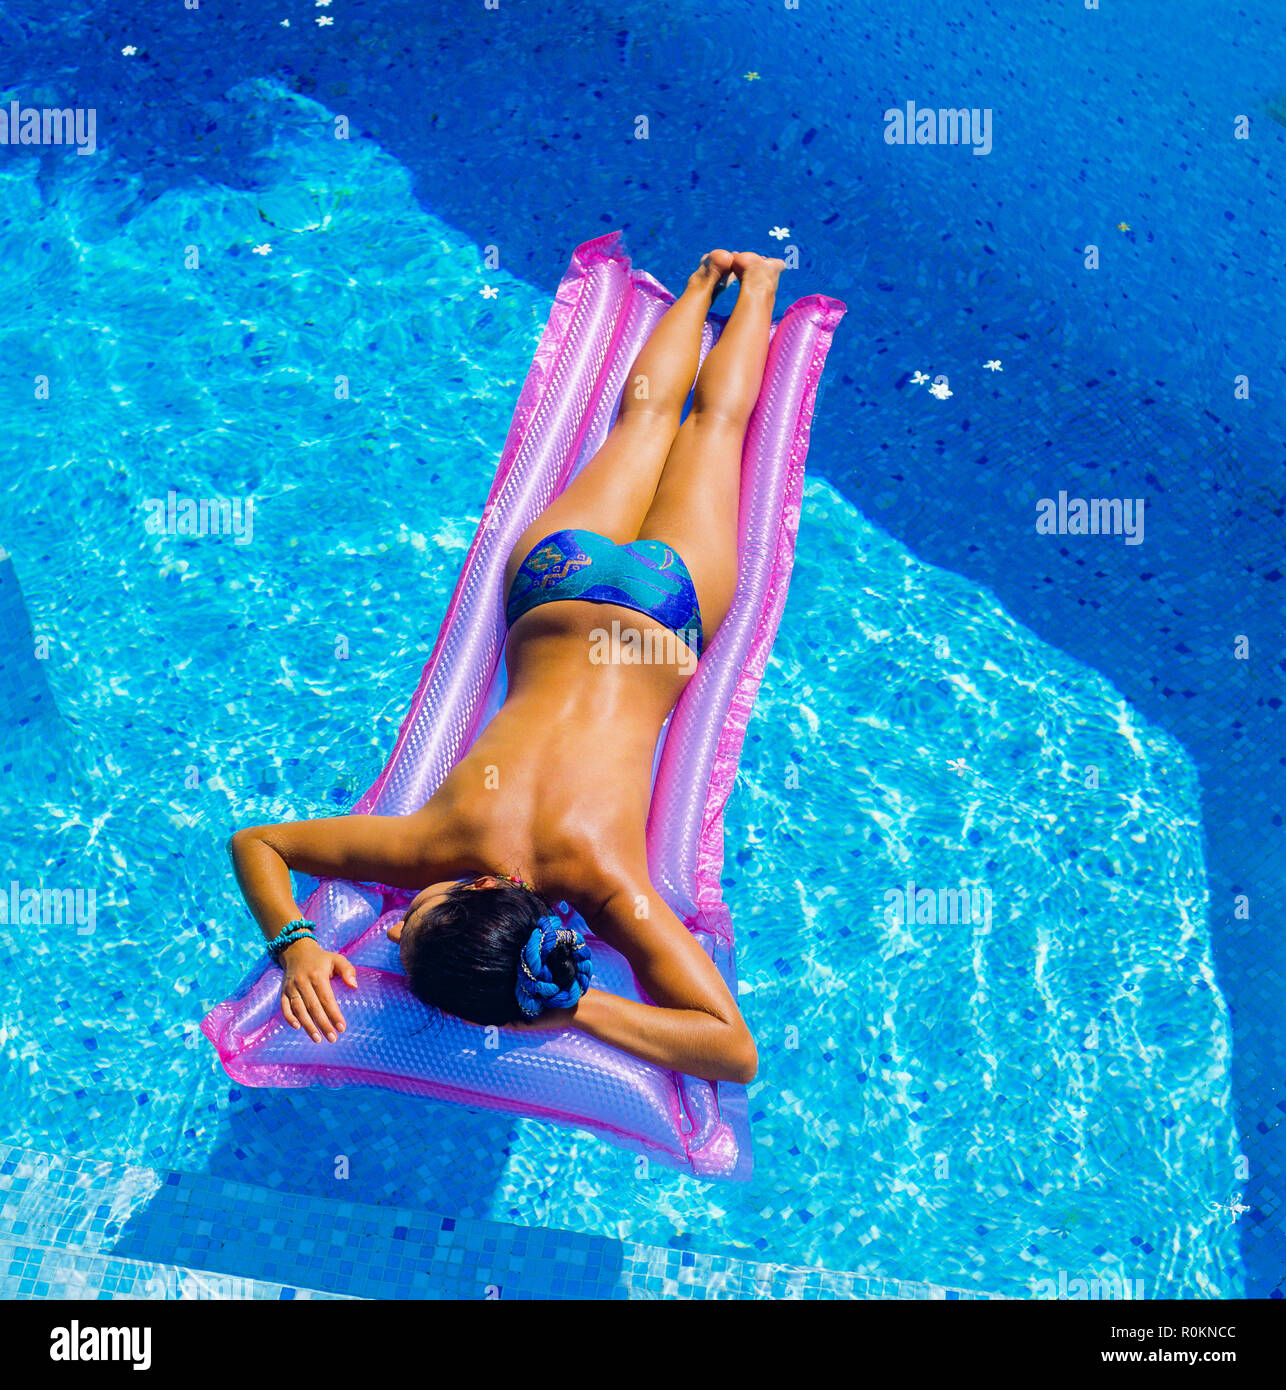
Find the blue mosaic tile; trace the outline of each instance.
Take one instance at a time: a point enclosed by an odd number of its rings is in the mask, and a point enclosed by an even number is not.
[[[1117,18],[1134,27],[1135,44],[1108,39],[1100,17],[1079,12],[1079,27],[1061,7],[1028,7],[1021,23],[1011,22],[1000,7],[975,7],[967,25],[923,24],[916,44],[894,52],[899,16],[882,12],[863,24],[875,41],[856,43],[841,0],[820,0],[792,19],[792,42],[774,55],[773,70],[752,87],[723,85],[761,114],[799,105],[805,116],[784,126],[784,151],[770,191],[774,219],[803,206],[808,280],[852,298],[855,311],[835,347],[809,465],[875,522],[948,568],[991,590],[1025,625],[1105,673],[1133,706],[1171,732],[1189,750],[1201,778],[1213,953],[1219,985],[1233,1010],[1232,1086],[1237,1134],[1243,1139],[1251,1176],[1226,1183],[1215,1195],[1247,1204],[1236,1235],[1258,1293],[1281,1283],[1286,1257],[1278,1193],[1282,1186],[1282,1079],[1286,1072],[1277,1020],[1286,976],[1286,942],[1257,919],[1238,920],[1229,909],[1235,892],[1271,905],[1279,880],[1283,764],[1263,751],[1281,747],[1280,673],[1273,659],[1260,660],[1234,676],[1212,656],[1231,625],[1277,612],[1283,576],[1279,561],[1280,489],[1274,485],[1281,410],[1269,392],[1239,411],[1214,397],[1212,384],[1231,375],[1230,345],[1251,362],[1274,363],[1274,311],[1280,299],[1280,267],[1268,251],[1281,216],[1279,188],[1270,181],[1246,198],[1247,165],[1207,115],[1230,108],[1230,91],[1254,116],[1257,149],[1281,147],[1281,66],[1259,36],[1276,17],[1263,0],[1238,5],[1236,22],[1208,27],[1207,8],[1138,0]],[[620,151],[576,141],[583,86],[556,44],[542,58],[530,40],[549,19],[546,7],[519,7],[496,40],[497,74],[517,110],[540,118],[508,120],[505,160],[512,177],[493,205],[479,189],[475,168],[495,159],[495,133],[486,124],[459,118],[478,98],[477,65],[442,63],[434,105],[454,127],[454,143],[414,138],[420,76],[414,64],[383,63],[354,79],[344,45],[317,46],[307,80],[323,93],[331,82],[355,80],[374,123],[403,138],[388,142],[402,160],[391,176],[430,189],[437,221],[413,220],[414,240],[441,240],[457,258],[471,260],[474,248],[449,240],[449,229],[491,222],[504,230],[511,272],[548,289],[555,281],[587,203],[622,208],[630,224],[649,227],[650,246],[632,248],[652,266],[679,266],[690,238],[690,219],[656,207],[655,188],[679,185],[692,171],[688,141],[653,142],[651,178],[621,181]],[[81,1042],[81,1032],[38,1013],[40,1061],[49,1074],[71,1076],[59,1100],[22,1105],[22,1141],[46,1148],[110,1145],[113,1156],[128,1154],[158,1168],[201,1168],[212,1152],[274,1190],[326,1180],[324,1171],[301,1174],[290,1167],[300,1114],[287,1098],[260,1104],[237,1087],[215,1094],[207,1076],[188,1094],[165,1095],[159,1083],[182,1036],[161,1043],[160,1020],[128,1018],[129,999],[114,990],[106,997],[123,1008]],[[872,1244],[816,1234],[850,1215],[851,1176],[827,1168],[834,1121],[861,1136],[861,1105],[884,1106],[889,1094],[869,1056],[840,1082],[829,1079],[853,1063],[827,1037],[827,1062],[812,1079],[824,1137],[798,1144],[798,1109],[763,1091],[755,1115],[760,1141],[779,1140],[769,1157],[794,1159],[790,1180],[798,1190],[818,1181],[824,1190],[807,1194],[814,1220],[784,1216],[769,1199],[728,1223],[739,1248],[805,1263],[819,1249],[826,1263],[862,1262],[902,1271],[898,1257],[921,1246],[886,1228]],[[576,1205],[549,1203],[537,1183],[504,1190],[512,1135],[522,1164],[547,1173],[549,1156],[567,1152],[541,1131],[468,1116],[460,1151],[488,1156],[483,1175],[452,1172],[443,1149],[424,1148],[426,1177],[417,1192],[394,1157],[371,1163],[359,1186],[363,1200],[374,1205],[420,1201],[437,1210],[574,1224],[581,1218]],[[842,108],[845,92],[922,87],[982,92],[995,72],[1037,71],[1041,82],[1004,84],[1012,139],[987,160],[951,160],[956,151],[927,151],[920,162],[866,139]],[[1146,567],[1127,549],[1100,550],[1091,561],[1073,545],[1045,549],[1014,522],[1043,442],[1062,467],[1159,492],[1170,512],[1152,538]],[[315,775],[302,758],[273,759],[281,730],[250,728],[242,706],[225,719],[219,701],[210,701],[210,743],[228,763],[245,751],[260,762],[239,788],[266,817],[291,815],[305,801],[342,807],[352,800],[339,757],[320,756]],[[216,58],[180,25],[147,36],[149,61],[201,84],[200,99],[219,104],[221,130],[237,131],[236,107],[224,99],[242,77],[287,66],[299,30],[273,30],[265,63],[261,38],[229,31]],[[139,186],[168,193],[146,216],[188,197],[193,181],[237,188],[248,150],[240,136],[228,135],[227,153],[184,151],[158,141],[120,142],[124,170]],[[958,387],[952,415],[908,405],[911,391],[888,366],[934,355],[946,362],[977,363],[987,321],[1012,346],[1005,377],[1016,388],[970,397]],[[194,586],[177,570],[154,577],[151,563],[130,577],[147,628],[144,642],[111,649],[118,668],[155,677],[154,694],[180,679],[167,654],[152,671],[149,652],[191,623]],[[114,746],[152,761],[173,751],[173,740],[148,727],[143,702],[99,699],[107,682],[86,678],[80,711],[82,726],[100,717]],[[1093,295],[1084,293],[1084,277],[1051,271],[1050,256],[1065,257],[1067,237],[1049,237],[1049,227],[1080,228],[1086,215],[1103,221],[1114,264]],[[332,1118],[327,1133],[356,1137],[370,1154],[377,1154],[383,1101],[349,1100],[342,1114],[328,1097],[314,1107]],[[666,61],[665,48],[635,37],[639,12],[629,3],[618,62],[631,78],[652,79]],[[1027,1248],[1029,1221],[1016,1210],[1032,1203],[1010,1203],[1008,1223],[988,1222],[985,1273],[1006,1269],[1007,1252]],[[671,1188],[660,1202],[646,1189],[637,1220],[653,1222],[647,1238],[664,1245],[669,1211],[697,1217],[703,1193]],[[1110,106],[1120,96],[1124,123],[1146,112],[1149,138],[1102,159],[1105,122],[1087,114]],[[50,71],[70,71],[81,59],[77,21],[51,16],[41,36]],[[470,391],[466,382],[467,429],[459,430],[471,443],[503,432],[508,407],[490,408],[494,390]],[[754,901],[756,853],[732,833],[723,876],[730,897]],[[89,196],[57,201],[59,175],[46,163],[35,200],[52,210],[51,229],[67,237]],[[11,686],[0,677],[0,724],[40,697],[40,676],[23,655]],[[695,63],[688,72],[666,70],[670,118],[707,99],[707,72]],[[344,571],[351,572],[352,519],[341,516],[338,561],[315,546],[314,576],[342,596]],[[700,181],[709,207],[739,206],[736,167],[705,158]],[[788,976],[779,936],[747,918],[741,940],[762,947],[762,972],[769,985]],[[12,649],[30,648],[31,624],[0,580],[0,642]],[[374,46],[405,50],[405,16],[374,5],[365,17]],[[1167,1244],[1138,1209],[1129,1223],[1117,1226],[1128,1250],[1149,1256]],[[146,83],[120,85],[120,129],[160,128],[142,108]],[[164,977],[196,1000],[205,982],[205,955],[199,981],[190,943],[179,945],[172,963],[186,967]],[[33,510],[29,555],[41,557],[54,532],[73,532],[58,508],[43,518]],[[423,379],[393,378],[397,395],[440,406],[440,377],[430,369]],[[135,1046],[146,1067],[147,1089],[111,1094],[123,1058]],[[1234,1290],[1241,1272],[1223,1261],[1224,1234],[1209,1233],[1191,1244],[1212,1247],[1211,1278]],[[1073,1203],[1098,1195],[1092,1184],[1080,1189],[1065,1156],[1087,1151],[1085,1142],[1061,1147],[1058,1167]],[[102,283],[105,258],[78,258],[95,268],[74,288],[112,303],[118,287]],[[1166,1146],[1181,1128],[1170,1115],[1150,1117],[1147,1148],[1174,1156]],[[967,1243],[939,1245],[935,1265],[951,1265],[958,1283],[971,1271]],[[537,308],[532,295],[502,333],[489,319],[491,339],[521,338]],[[54,575],[73,572],[66,560],[90,557],[87,527],[49,566]],[[383,642],[393,605],[374,598],[366,634]],[[193,877],[206,885],[216,870],[214,855],[190,844]],[[80,673],[91,671],[90,652],[109,650],[92,625],[82,628]],[[127,428],[150,420],[152,400],[140,390],[144,403],[131,419],[124,397],[110,403]],[[368,207],[387,171],[375,161],[358,167]],[[113,532],[110,551],[93,554],[104,574],[128,558]],[[192,939],[227,950],[229,936],[202,924],[192,926]],[[255,90],[254,118],[281,115],[283,103]],[[96,425],[92,388],[72,405],[92,434]],[[981,166],[1005,211],[993,221],[976,170]],[[775,1091],[792,1061],[787,1050],[771,1042]],[[171,901],[188,884],[157,869],[161,898]],[[867,208],[852,193],[872,177],[885,194]],[[458,467],[484,478],[486,448],[475,448]],[[167,857],[140,840],[130,858],[160,866]],[[739,775],[740,786],[762,792],[768,784],[748,762]],[[379,534],[366,557],[391,593],[398,577],[378,567]],[[222,1124],[251,1117],[256,1121],[224,1148]],[[120,244],[133,250],[132,210],[121,208]],[[837,199],[844,215],[814,216],[817,197]],[[670,16],[676,25],[709,23],[708,10],[693,17],[680,7]],[[485,374],[504,379],[511,364],[487,355]],[[212,812],[199,798],[188,806],[208,832]],[[771,747],[764,728],[752,726],[748,750]],[[220,573],[201,595],[202,612],[228,576]],[[368,606],[343,602],[338,610],[360,623]],[[355,297],[344,316],[360,323],[368,304]],[[40,567],[32,564],[29,598],[40,601]],[[895,1160],[908,1173],[921,1156],[907,1148]],[[132,335],[124,332],[116,347],[127,370]],[[270,408],[261,419],[266,436],[283,425]],[[807,768],[809,760],[798,748],[782,748],[793,765]],[[1222,1154],[1209,1167],[1223,1185],[1228,1167]],[[318,238],[294,238],[299,267],[305,268],[305,244]],[[828,1090],[843,1096],[844,1105],[825,1115]],[[166,608],[181,616],[173,629],[155,617]],[[959,497],[970,498],[969,525],[960,525]],[[390,199],[388,210],[410,219],[416,211]],[[160,294],[147,302],[149,317],[167,308]],[[1135,225],[1115,233],[1113,208]],[[457,495],[440,507],[462,513],[467,502]],[[711,1224],[697,1243],[717,1244],[719,1233]],[[182,402],[172,397],[162,407],[181,419]],[[440,284],[441,264],[416,280]],[[841,851],[851,865],[869,846]],[[173,90],[189,102],[192,86],[177,82]],[[1097,1155],[1111,1172],[1114,1153],[1102,1148]],[[372,283],[396,285],[391,267]],[[629,1174],[615,1169],[621,1191],[629,1192]],[[982,832],[970,827],[965,842],[983,844]],[[761,39],[742,25],[735,41]],[[214,208],[194,206],[216,228]],[[302,720],[309,752],[318,737]],[[302,186],[299,166],[290,166],[288,180]],[[1046,1240],[1038,1246],[1047,1261],[1056,1245]],[[415,1244],[414,1220],[398,1214]],[[443,334],[454,344],[461,327],[452,324]],[[156,1011],[174,1006],[168,987]],[[44,594],[45,612],[54,611],[56,595]],[[971,1211],[961,1222],[965,1232],[980,1213]],[[1024,1179],[1018,1190],[1034,1195],[1037,1186]],[[146,959],[135,962],[142,978],[152,966]],[[0,940],[0,958],[18,951]],[[64,1111],[68,1096],[78,1098],[70,1117]],[[337,170],[318,168],[323,185]],[[1208,1210],[1201,1190],[1192,1208]],[[852,939],[845,923],[832,935]],[[713,119],[699,137],[722,128]],[[353,742],[348,725],[335,738]],[[942,697],[939,680],[925,694]],[[146,100],[167,99],[148,87]],[[97,1112],[81,1118],[84,1100]],[[773,998],[761,996],[767,1019]],[[1260,649],[1273,650],[1270,630]],[[818,933],[803,929],[810,948]],[[854,700],[851,717],[866,717]],[[337,577],[325,562],[344,566]],[[26,424],[39,437],[41,421]],[[814,664],[819,681],[830,672]],[[1041,198],[1024,197],[1039,185]]]
[[[165,1173],[31,1153],[0,1145],[0,1268],[0,1297],[73,1297],[134,1296],[291,1298],[323,1296],[383,1298],[485,1298],[490,1290],[507,1299],[948,1297],[950,1293],[932,1285],[876,1281],[845,1272],[792,1268],[687,1250],[664,1249],[583,1234],[350,1204],[342,1216],[327,1200],[281,1194],[203,1175]],[[347,1257],[338,1260],[328,1252],[340,1243]]]

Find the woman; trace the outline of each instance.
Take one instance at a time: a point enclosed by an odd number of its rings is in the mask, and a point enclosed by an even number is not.
[[[280,1009],[290,1025],[332,1042],[345,1025],[330,982],[337,976],[356,988],[356,971],[344,956],[321,949],[292,898],[290,871],[421,890],[388,935],[398,942],[408,985],[425,1004],[476,1023],[546,1028],[572,1027],[662,1067],[713,1080],[749,1082],[758,1067],[754,1042],[721,975],[649,879],[645,838],[654,751],[660,729],[726,614],[736,588],[739,475],[745,430],[762,382],[780,259],[710,251],[633,363],[615,426],[594,458],[518,539],[505,571],[508,694],[503,706],[426,804],[408,816],[347,816],[243,829],[230,842],[238,883],[284,974]],[[565,899],[579,908],[591,932],[626,956],[651,1005],[588,989],[585,943],[550,915],[549,904]],[[702,327],[713,299],[731,274],[739,278],[739,300],[696,381],[692,410],[679,422],[698,365]],[[653,660],[626,664],[603,658],[603,632],[634,632]]]

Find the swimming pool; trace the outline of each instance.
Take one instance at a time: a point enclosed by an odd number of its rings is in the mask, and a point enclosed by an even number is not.
[[[795,182],[834,158],[835,131],[782,111],[734,62],[744,42],[764,56],[770,27],[700,56],[706,84],[688,118],[704,133],[707,108],[775,115],[774,213],[753,186],[734,223],[713,219],[710,202],[738,171],[702,161],[692,208],[628,232],[635,258],[673,282],[697,224],[746,239],[804,218],[810,282],[857,305],[821,393],[795,580],[729,812],[724,888],[737,925],[743,1011],[759,1039],[761,1071],[749,1094],[757,1174],[747,1186],[701,1184],[565,1130],[372,1092],[249,1092],[229,1085],[195,1028],[252,960],[257,941],[227,872],[222,843],[236,825],[346,810],[381,767],[470,540],[515,398],[569,245],[617,220],[579,227],[561,246],[528,204],[502,224],[494,191],[532,134],[546,53],[510,97],[528,115],[521,139],[490,147],[469,124],[460,70],[394,120],[387,107],[404,76],[383,48],[404,6],[351,6],[369,66],[342,92],[322,34],[284,75],[281,38],[244,22],[213,76],[197,72],[157,109],[176,124],[146,141],[123,119],[188,59],[192,38],[152,30],[133,71],[102,48],[121,133],[109,163],[22,155],[4,165],[6,346],[21,366],[0,388],[23,468],[5,494],[0,539],[8,549],[5,760],[21,792],[4,810],[10,881],[94,894],[78,952],[34,924],[4,933],[2,1137],[24,1154],[82,1155],[111,1189],[142,1193],[99,1251],[152,1268],[177,1244],[191,1269],[289,1287],[282,1260],[210,1214],[254,1215],[270,1192],[357,1223],[381,1251],[433,1218],[495,1242],[541,1228],[605,1265],[651,1270],[629,1293],[666,1294],[669,1262],[697,1287],[717,1287],[710,1265],[833,1272],[808,1292],[855,1292],[839,1277],[1035,1298],[1063,1277],[1140,1281],[1147,1296],[1228,1296],[1263,1287],[1276,1245],[1238,1248],[1243,1153],[1276,1141],[1237,1124],[1233,1043],[1207,861],[1212,835],[1206,764],[1117,674],[1117,646],[1148,643],[1148,622],[1046,629],[1078,593],[1015,618],[1015,571],[1043,590],[1027,531],[998,519],[1037,497],[1010,441],[1059,434],[1070,483],[1117,444],[1111,399],[1073,406],[1031,368],[1033,323],[1063,351],[1108,352],[1112,335],[1061,286],[1032,286],[1022,211],[995,237],[1005,271],[966,272],[948,238],[908,250],[909,205],[886,197],[887,227],[844,264],[819,205],[844,217],[854,186],[805,196]],[[314,1263],[302,1287],[364,1296],[447,1287],[420,1231],[420,1262]],[[633,82],[653,85],[682,47],[682,16],[671,34],[589,28],[572,68],[611,62]],[[254,498],[241,537],[149,533],[147,502],[175,498]],[[888,900],[908,883],[981,894],[982,922],[890,921]],[[520,25],[481,48],[424,18],[422,44],[470,52],[477,82],[524,33]],[[590,167],[641,212],[633,147],[605,140]],[[906,458],[860,484],[852,474],[875,440],[903,438]],[[950,363],[956,404],[915,394],[906,377]],[[973,161],[938,167],[941,199],[967,199],[961,180],[997,178]],[[948,306],[954,273],[968,276],[988,333]],[[200,1239],[166,1243],[181,1223],[161,1197],[178,1185]],[[569,140],[585,103],[609,100],[577,86],[556,115]],[[1187,466],[1181,402],[1169,397],[1171,467]],[[346,103],[362,117],[359,138],[335,141],[331,118]],[[986,341],[1006,372],[963,375]],[[37,1221],[42,1251],[81,1220]],[[605,1297],[623,1285],[602,1276],[577,1288]],[[547,1255],[535,1254],[526,1289],[539,1291]],[[29,399],[34,374],[50,376],[49,400]],[[548,155],[556,185],[569,167],[561,146]],[[1253,1059],[1267,1012],[1238,1047]],[[688,157],[666,147],[648,178]],[[485,268],[480,248],[499,242],[501,268]],[[425,168],[456,168],[428,189]]]

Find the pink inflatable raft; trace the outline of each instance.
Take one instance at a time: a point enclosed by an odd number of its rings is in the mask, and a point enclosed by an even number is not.
[[[405,986],[396,946],[384,935],[412,895],[377,885],[326,880],[304,906],[324,947],[347,954],[357,968],[358,989],[337,989],[348,1026],[335,1043],[314,1043],[279,1015],[280,971],[265,957],[232,997],[215,1007],[201,1024],[231,1078],[247,1086],[369,1085],[571,1125],[707,1179],[750,1177],[751,1155],[745,1087],[668,1072],[573,1030],[551,1033],[482,1028],[447,1016],[438,1028]],[[615,417],[628,367],[673,297],[650,275],[632,269],[615,232],[579,246],[562,281],[515,411],[496,476],[442,626],[387,765],[352,814],[406,814],[423,805],[493,716],[505,698],[502,570],[519,534],[601,446]],[[744,734],[784,604],[791,570],[813,405],[831,338],[845,305],[816,294],[797,301],[774,326],[764,379],[744,448],[740,512],[740,568],[735,601],[658,740],[647,834],[652,880],[737,993],[730,911],[720,896],[724,810],[735,776]],[[636,1000],[642,996],[625,959],[591,934],[595,986]],[[703,357],[725,320],[710,316],[704,334]]]

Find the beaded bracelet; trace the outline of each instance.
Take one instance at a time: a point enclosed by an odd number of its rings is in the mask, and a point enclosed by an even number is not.
[[[268,952],[273,961],[279,965],[281,956],[285,950],[298,941],[304,939],[317,940],[312,930],[298,930],[281,934],[268,945]]]
[[[275,963],[279,964],[281,953],[296,941],[307,938],[316,940],[314,923],[301,918],[290,923],[275,937],[268,943],[267,948],[269,955]]]
[[[307,932],[315,932],[316,924],[307,919],[299,918],[289,923],[281,929],[274,941],[288,933]]]
[[[268,945],[268,951],[274,960],[278,960],[282,952],[295,942],[302,939],[316,939],[313,931],[300,929],[289,932],[283,932]]]

